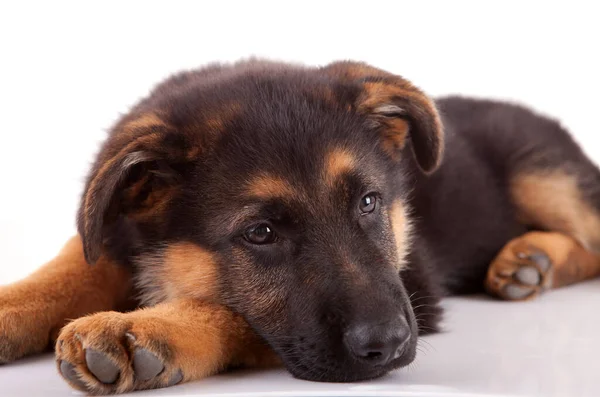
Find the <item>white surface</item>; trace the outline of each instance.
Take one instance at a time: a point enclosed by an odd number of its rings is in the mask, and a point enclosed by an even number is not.
[[[444,304],[447,309],[446,332],[424,338],[421,342],[417,359],[409,368],[399,370],[374,381],[351,384],[334,384],[307,382],[294,379],[284,370],[256,371],[239,371],[161,390],[135,393],[135,397],[144,395],[185,396],[394,396],[420,397],[497,396],[600,397],[600,337],[600,317],[597,310],[600,305],[600,279],[579,285],[550,292],[531,302],[518,303],[497,301],[486,297],[448,298]],[[46,356],[42,358],[29,359],[0,368],[0,396],[68,396],[74,393],[57,375],[52,357]]]

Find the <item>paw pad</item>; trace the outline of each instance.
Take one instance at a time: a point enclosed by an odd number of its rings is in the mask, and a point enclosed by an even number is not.
[[[140,380],[145,381],[149,380],[157,376],[164,370],[164,366],[157,356],[152,353],[146,349],[140,348],[135,350],[133,358],[133,365],[134,371],[136,378]]]
[[[93,349],[87,349],[85,355],[85,360],[88,370],[101,382],[105,384],[113,384],[117,380],[120,371],[116,364],[115,364],[105,355]]]
[[[125,322],[121,323],[116,319],[101,314],[79,319],[67,325],[61,332],[56,345],[57,364],[61,375],[75,388],[95,394],[104,394],[121,393],[134,390],[151,389],[175,385],[183,380],[183,372],[171,362],[173,357],[164,341],[145,332],[136,332],[135,336],[127,330],[132,325]]]
[[[552,264],[550,258],[544,252],[534,247],[528,246],[526,247],[521,247],[513,252],[501,253],[490,266],[487,276],[485,285],[487,290],[492,294],[507,300],[522,300],[532,298],[551,286],[551,274]]]

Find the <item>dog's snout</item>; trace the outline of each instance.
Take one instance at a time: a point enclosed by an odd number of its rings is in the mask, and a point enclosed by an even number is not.
[[[411,330],[405,318],[401,316],[396,319],[382,324],[375,324],[364,322],[353,325],[344,333],[344,341],[347,348],[352,355],[357,359],[363,362],[373,365],[385,365],[400,354],[402,350],[409,340],[411,335]]]

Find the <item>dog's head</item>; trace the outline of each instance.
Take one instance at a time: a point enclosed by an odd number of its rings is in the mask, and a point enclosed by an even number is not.
[[[407,80],[360,63],[340,62],[321,68],[307,68],[265,62],[251,61],[229,66],[213,66],[199,71],[180,74],[163,83],[114,127],[89,177],[79,215],[79,228],[88,262],[93,262],[105,251],[121,260],[136,257],[138,280],[148,304],[183,296],[220,302],[244,316],[251,326],[275,349],[294,376],[315,380],[350,381],[376,377],[414,360],[418,327],[401,277],[410,241],[410,218],[406,200],[410,190],[406,177],[414,168],[429,173],[439,165],[442,148],[442,128],[433,102]]]

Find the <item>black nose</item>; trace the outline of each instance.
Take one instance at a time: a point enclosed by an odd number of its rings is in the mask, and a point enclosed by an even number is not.
[[[394,359],[397,353],[400,353],[410,338],[410,329],[405,318],[401,316],[394,320],[381,324],[375,324],[362,322],[353,325],[344,333],[344,341],[351,354],[360,361],[374,365],[384,365]]]

